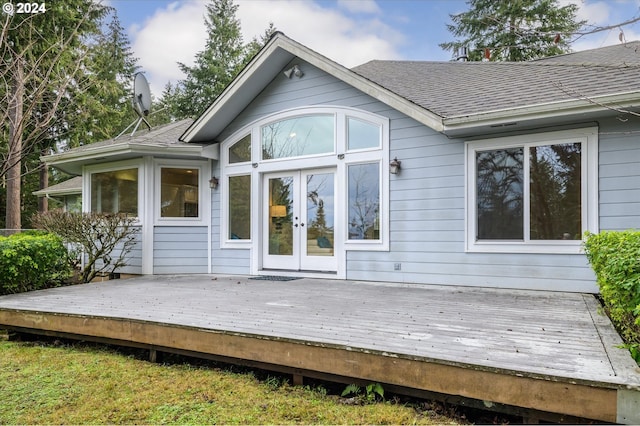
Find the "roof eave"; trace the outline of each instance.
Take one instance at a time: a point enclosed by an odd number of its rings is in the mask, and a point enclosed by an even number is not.
[[[597,96],[590,98],[584,97],[567,101],[562,101],[491,111],[482,113],[448,117],[443,120],[444,128],[443,133],[451,135],[469,132],[480,127],[500,127],[515,123],[545,119],[552,117],[563,117],[607,111],[613,112],[639,105],[640,99],[640,91],[634,91],[611,95]]]

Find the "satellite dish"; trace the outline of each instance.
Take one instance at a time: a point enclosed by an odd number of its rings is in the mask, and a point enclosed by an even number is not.
[[[144,117],[148,116],[151,108],[151,94],[148,82],[143,73],[136,73],[134,77],[133,88],[134,95],[133,98],[133,105],[135,110],[140,117]]]
[[[139,118],[131,124],[117,136],[113,139],[117,139],[130,128],[135,125],[135,126],[130,136],[133,136],[143,121],[150,131],[151,127],[145,117],[149,115],[151,107],[151,94],[148,82],[144,75],[139,72],[134,75],[132,105]]]

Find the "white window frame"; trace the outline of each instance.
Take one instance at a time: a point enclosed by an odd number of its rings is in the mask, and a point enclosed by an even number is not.
[[[208,181],[211,175],[209,161],[177,160],[164,159],[162,160],[154,160],[154,192],[156,195],[153,200],[154,225],[161,226],[203,226],[208,223],[210,204],[208,196],[210,192]],[[161,168],[190,169],[198,169],[198,217],[161,217]]]
[[[529,196],[528,148],[535,146],[582,142],[581,191],[582,236],[587,231],[598,233],[598,127],[585,128],[496,138],[465,142],[466,172],[466,227],[465,250],[469,252],[536,253],[563,254],[576,254],[582,251],[582,240],[528,240],[528,230],[530,225]],[[525,150],[524,191],[523,207],[524,211],[523,223],[525,232],[523,241],[501,240],[477,240],[476,163],[476,152],[481,151],[521,147]]]
[[[84,166],[83,179],[82,203],[84,212],[92,212],[91,199],[91,178],[93,174],[105,173],[136,168],[138,171],[138,213],[136,219],[136,225],[140,224],[142,219],[145,215],[144,196],[144,180],[145,173],[144,162],[140,159],[132,160],[108,163],[92,166]]]

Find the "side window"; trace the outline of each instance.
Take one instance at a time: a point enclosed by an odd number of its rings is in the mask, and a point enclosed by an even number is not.
[[[349,240],[380,240],[380,204],[381,200],[380,181],[380,167],[378,161],[373,163],[353,164],[349,165],[347,170],[348,176],[348,236]]]
[[[228,180],[229,189],[228,192],[228,212],[229,224],[228,229],[229,233],[226,237],[230,240],[247,240],[251,238],[251,175],[240,175],[238,176],[230,176]]]
[[[162,167],[160,175],[161,185],[160,214],[162,218],[195,218],[199,217],[199,169],[195,168],[174,168]]]
[[[129,169],[110,171],[91,174],[90,184],[91,204],[91,212],[104,213],[122,213],[133,216],[138,216],[138,167]]]

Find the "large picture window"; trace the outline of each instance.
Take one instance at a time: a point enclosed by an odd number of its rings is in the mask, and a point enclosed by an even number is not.
[[[597,132],[568,131],[545,134],[497,139],[468,143],[468,223],[467,248],[473,250],[494,250],[500,246],[510,250],[519,247],[524,251],[564,251],[568,246],[571,251],[580,244],[584,231],[597,228],[597,202],[595,176],[597,169]]]
[[[90,184],[91,206],[91,212],[102,213],[121,213],[133,216],[138,216],[138,168],[125,169],[95,173],[91,174]]]

